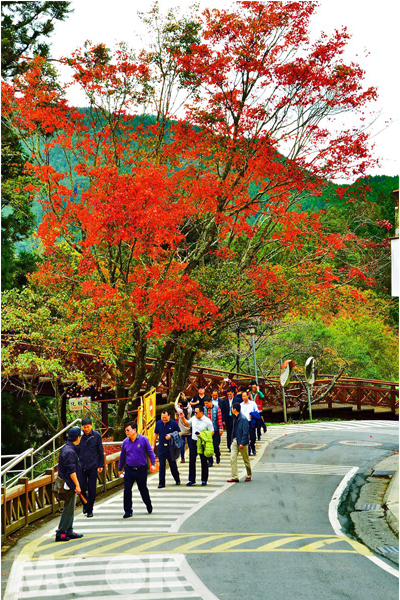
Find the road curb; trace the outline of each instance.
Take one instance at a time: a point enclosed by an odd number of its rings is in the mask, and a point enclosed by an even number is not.
[[[399,474],[398,469],[390,482],[385,494],[384,498],[383,505],[385,509],[386,520],[390,527],[395,532],[398,537],[399,533]]]

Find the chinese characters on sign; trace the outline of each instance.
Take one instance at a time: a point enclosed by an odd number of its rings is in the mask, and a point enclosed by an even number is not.
[[[89,397],[81,397],[79,398],[70,398],[69,401],[69,409],[72,411],[83,411],[83,407],[90,409],[91,403],[91,398]]]

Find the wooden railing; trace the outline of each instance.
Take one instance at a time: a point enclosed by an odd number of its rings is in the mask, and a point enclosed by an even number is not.
[[[62,506],[56,499],[52,490],[54,479],[58,476],[54,469],[47,469],[43,475],[32,480],[26,477],[20,479],[16,485],[9,489],[1,487],[1,507],[2,539],[3,543],[7,536],[35,521],[48,515],[56,513]],[[118,464],[120,452],[118,452],[104,457],[104,467],[102,473],[98,474],[96,494],[103,492],[122,484],[124,480],[118,476]]]
[[[399,406],[399,394],[398,383],[387,381],[381,381],[347,377],[342,376],[329,393],[321,402],[330,406],[334,404],[355,405],[360,411],[363,406],[382,407],[388,408],[394,413]],[[194,365],[190,372],[185,390],[186,395],[191,396],[196,394],[200,385],[206,387],[206,394],[219,387],[225,378],[233,379],[237,385],[247,385],[254,379],[252,375]],[[76,352],[73,356],[73,361],[77,368],[86,374],[89,381],[104,390],[103,400],[113,402],[115,398],[112,389],[115,384],[115,377],[114,368],[88,353]],[[271,407],[282,406],[282,391],[277,377],[259,377],[259,384],[265,395],[265,405]],[[301,405],[306,399],[306,389],[299,383],[294,382],[287,389],[288,393],[287,402],[288,407]],[[172,388],[172,384],[175,365],[174,361],[167,361],[157,389],[159,393],[169,393]],[[133,383],[136,372],[136,366],[134,360],[127,360],[125,366],[126,388]],[[314,386],[314,394],[316,397],[333,376],[320,375]],[[50,386],[46,390],[46,382],[39,383],[37,393],[45,395],[55,395]],[[28,344],[20,343],[15,348],[15,352],[22,352],[36,348]],[[146,369],[150,374],[156,360],[148,357]],[[13,389],[12,381],[4,382],[6,389]],[[9,340],[5,337],[1,344],[9,344]],[[93,402],[99,398],[92,398]]]
[[[317,404],[326,404],[331,409],[334,404],[355,406],[359,411],[364,407],[387,408],[394,413],[399,406],[399,389],[397,383],[351,378],[341,378],[334,386]],[[286,403],[289,408],[301,406],[307,402],[307,392],[304,386],[299,382],[292,382],[286,388]],[[265,396],[264,403],[266,407],[275,407],[282,406],[282,394],[279,385],[272,385],[268,382],[264,389]],[[313,387],[313,398],[318,398],[327,387],[332,379],[328,376],[324,376],[317,379]]]

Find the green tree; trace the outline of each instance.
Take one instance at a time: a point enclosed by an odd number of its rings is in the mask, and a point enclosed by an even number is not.
[[[24,70],[26,63],[24,59],[27,52],[31,57],[36,55],[49,56],[49,44],[42,38],[46,38],[54,31],[54,21],[63,21],[71,11],[70,6],[72,2],[64,1],[2,1],[1,6],[1,24],[2,32],[1,39],[2,49],[1,68],[4,79]]]
[[[27,177],[24,172],[24,164],[28,158],[18,137],[9,127],[7,122],[2,117],[1,128],[2,139],[1,144],[2,190],[1,200],[2,222],[1,261],[2,291],[26,285],[26,274],[35,270],[37,256],[31,252],[23,252],[17,257],[16,244],[30,235],[35,227],[35,218],[32,209],[32,199],[30,194],[25,188],[35,182],[32,177]],[[33,1],[23,2],[12,2],[6,1],[1,3],[2,47],[1,69],[3,78],[6,79],[26,69],[27,64],[23,57],[28,53],[30,57],[37,55],[48,56],[49,46],[45,39],[54,31],[54,21],[64,20],[70,12],[70,2]]]
[[[386,323],[387,318],[379,310],[379,302],[375,302],[375,309],[358,309],[355,313],[348,314],[344,311],[328,320],[319,316],[275,323],[275,329],[265,340],[257,352],[257,361],[263,375],[279,375],[279,358],[294,351],[293,357],[301,372],[307,358],[312,355],[316,358],[319,374],[334,374],[342,362],[348,363],[345,370],[347,376],[386,381],[398,381],[397,331]]]
[[[79,369],[74,360],[75,340],[81,325],[68,319],[66,313],[68,303],[66,297],[60,293],[52,295],[41,289],[26,288],[21,291],[14,289],[3,294],[2,301],[3,306],[2,317],[3,330],[8,333],[7,342],[2,350],[2,381],[8,384],[8,389],[23,396],[36,407],[39,417],[54,434],[63,427],[61,411],[62,401],[66,395],[68,387],[64,382],[75,382],[84,388],[88,385],[85,374]],[[53,420],[43,409],[38,399],[40,393],[40,381],[44,377],[53,387],[55,416]],[[26,352],[20,352],[20,343],[31,345]],[[52,424],[55,419],[56,425]]]

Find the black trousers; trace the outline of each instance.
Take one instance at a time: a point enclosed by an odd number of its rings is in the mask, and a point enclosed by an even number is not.
[[[136,482],[141,496],[146,507],[151,507],[151,502],[148,488],[147,487],[147,464],[136,468],[125,465],[124,490],[124,509],[125,513],[130,513],[132,510],[132,488],[134,483]]]
[[[260,442],[261,436],[261,431],[263,423],[264,422],[260,419],[261,420],[257,420],[256,430],[257,432],[257,438]]]
[[[86,497],[88,501],[85,506],[87,514],[93,512],[93,507],[95,499],[96,494],[97,476],[97,467],[95,467],[86,470],[82,469],[80,480],[80,485],[82,493]]]
[[[218,429],[214,430],[213,440],[214,452],[216,457],[216,461],[218,465],[220,462],[220,455],[221,457],[220,448],[220,443],[221,439],[220,434]],[[209,457],[208,460],[208,465],[211,466],[213,465],[213,457]]]
[[[197,441],[190,439],[189,456],[189,481],[196,482],[196,459],[198,454],[197,451]],[[200,454],[201,470],[201,482],[208,482],[208,475],[209,471],[207,459],[203,453]]]
[[[249,454],[251,453],[255,454],[256,452],[255,446],[256,440],[256,428],[252,426],[252,422],[249,422]]]
[[[159,470],[159,485],[165,486],[166,468],[166,461],[168,461],[169,467],[172,475],[176,483],[180,482],[180,477],[177,465],[176,460],[172,460],[169,449],[158,446]]]
[[[231,415],[227,417],[226,418],[226,423],[225,421],[226,426],[227,438],[227,446],[230,451],[232,442],[233,420],[233,416]]]

